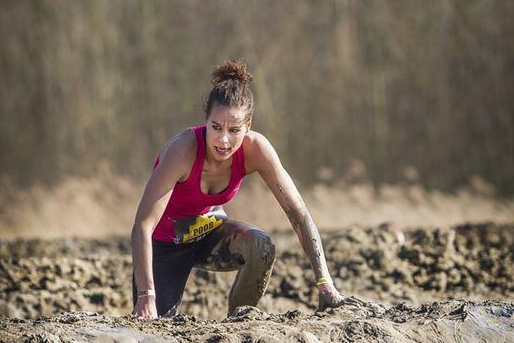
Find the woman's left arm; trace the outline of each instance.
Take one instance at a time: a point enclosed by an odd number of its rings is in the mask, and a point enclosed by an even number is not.
[[[255,169],[259,173],[270,189],[286,214],[292,226],[299,238],[301,244],[309,260],[316,278],[316,282],[319,293],[319,308],[322,310],[328,307],[333,307],[340,306],[344,301],[344,299],[334,286],[328,270],[319,233],[317,228],[302,198],[290,176],[283,167],[274,149],[264,136],[259,135],[252,146],[252,159],[255,164]]]

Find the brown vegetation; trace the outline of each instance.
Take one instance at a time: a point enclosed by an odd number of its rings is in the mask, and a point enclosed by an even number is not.
[[[21,184],[54,182],[69,174],[95,177],[104,166],[139,180],[147,176],[151,162],[167,138],[187,126],[203,121],[201,96],[209,89],[209,77],[212,67],[226,58],[245,57],[253,71],[256,100],[255,128],[269,137],[295,179],[309,183],[318,182],[321,174],[325,183],[352,174],[356,162],[365,167],[356,179],[364,177],[376,184],[412,179],[423,184],[448,190],[467,183],[476,174],[491,183],[499,194],[514,193],[514,66],[514,20],[514,2],[457,0],[421,2],[401,1],[261,1],[257,2],[223,1],[115,1],[108,2],[28,1],[1,1],[0,11],[0,175]]]

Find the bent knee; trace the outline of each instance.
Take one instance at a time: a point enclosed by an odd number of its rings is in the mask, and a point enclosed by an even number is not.
[[[247,257],[252,258],[257,258],[261,261],[267,265],[272,265],[275,260],[275,255],[276,251],[275,246],[270,236],[265,232],[259,229],[251,229],[247,231],[245,236],[246,246],[246,253]]]

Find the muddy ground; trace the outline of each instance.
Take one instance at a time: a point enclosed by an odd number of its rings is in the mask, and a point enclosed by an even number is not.
[[[151,321],[138,320],[128,315],[131,309],[131,269],[130,244],[127,237],[111,237],[106,239],[12,240],[0,242],[0,317],[0,342],[50,342],[85,341],[118,342],[202,341],[213,342],[333,342],[402,342],[407,341],[432,342],[514,342],[514,226],[489,223],[442,228],[424,228],[407,230],[403,237],[387,226],[369,228],[354,226],[322,234],[329,266],[336,285],[343,294],[360,298],[362,302],[315,313],[317,302],[312,273],[292,230],[276,230],[271,232],[277,247],[277,259],[268,291],[258,308],[242,308],[234,315],[227,318],[227,297],[234,273],[216,273],[194,270],[188,282],[180,315],[174,318]]]

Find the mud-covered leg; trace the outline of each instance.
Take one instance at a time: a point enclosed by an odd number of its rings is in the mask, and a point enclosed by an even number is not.
[[[209,270],[218,271],[226,271],[239,270],[229,294],[229,314],[238,306],[247,305],[256,306],[259,300],[263,295],[268,285],[275,258],[275,246],[267,233],[246,223],[233,220],[229,220],[218,229],[205,238],[205,247],[195,266]]]

